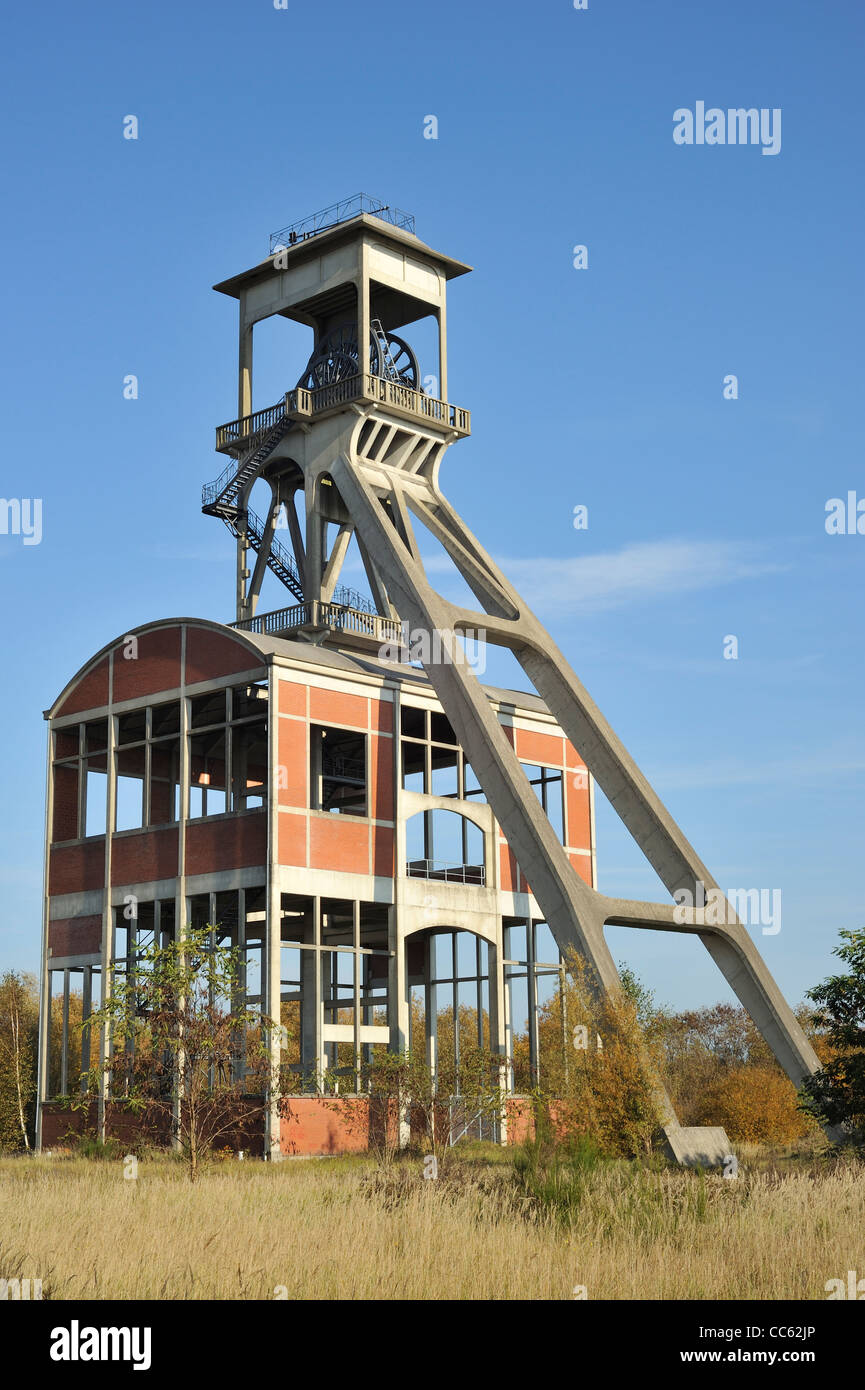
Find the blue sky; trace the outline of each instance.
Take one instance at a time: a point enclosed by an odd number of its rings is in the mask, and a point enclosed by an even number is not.
[[[414,212],[422,239],[477,268],[450,288],[450,398],[473,409],[473,436],[449,454],[441,477],[451,499],[531,603],[723,887],[782,889],[782,931],[757,941],[791,1001],[829,971],[839,928],[860,925],[864,535],[827,536],[826,500],[865,488],[859,401],[863,351],[861,84],[865,14],[857,2],[605,3],[492,4],[273,6],[272,0],[215,0],[207,5],[152,3],[16,6],[5,17],[1,80],[5,171],[2,496],[43,498],[42,543],[0,535],[6,606],[3,791],[0,807],[0,967],[36,968],[39,942],[45,728],[40,714],[86,656],[139,622],[184,613],[232,619],[233,557],[227,533],[199,512],[199,484],[220,472],[212,426],[235,415],[236,307],[209,287],[265,256],[269,231],[361,189]],[[612,949],[675,1007],[730,997],[699,942],[615,930]],[[678,146],[672,139],[674,110],[709,106],[782,109],[782,150],[769,158],[754,146]],[[655,897],[654,878],[601,805],[597,838],[602,889]],[[295,383],[307,349],[287,331],[260,338],[258,405]],[[124,115],[139,116],[139,140],[122,139]],[[123,400],[123,377],[139,377],[139,400]],[[573,529],[574,505],[588,506],[589,529]],[[738,376],[739,399],[723,399],[723,378]],[[588,246],[588,269],[572,267],[574,245]],[[722,659],[728,634],[739,638],[739,660]],[[438,116],[438,140],[422,138],[427,115]],[[487,679],[515,680],[504,659]]]

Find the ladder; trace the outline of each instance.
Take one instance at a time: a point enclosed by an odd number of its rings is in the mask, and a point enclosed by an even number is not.
[[[375,336],[382,365],[381,375],[387,379],[396,382],[400,382],[400,377],[388,345],[388,338],[380,319],[371,319],[370,324],[371,332]]]

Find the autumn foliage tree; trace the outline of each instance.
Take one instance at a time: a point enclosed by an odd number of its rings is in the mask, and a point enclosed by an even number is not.
[[[843,943],[832,952],[850,967],[847,973],[829,977],[807,994],[815,1006],[813,1021],[824,1048],[824,1066],[807,1080],[802,1088],[803,1108],[823,1123],[842,1127],[851,1140],[865,1144],[865,927],[854,931],[844,930],[839,933]]]
[[[647,1152],[664,1117],[653,1073],[659,1059],[653,1042],[640,1026],[638,1001],[626,990],[615,996],[596,991],[585,962],[574,953],[567,960],[561,988],[542,1008],[539,1023],[540,1079],[533,1093],[537,1119],[564,1141],[592,1137],[606,1153],[627,1156]]]
[[[38,988],[34,976],[7,971],[0,980],[0,1149],[30,1149],[32,1143],[36,1089],[36,1063],[38,1043]]]

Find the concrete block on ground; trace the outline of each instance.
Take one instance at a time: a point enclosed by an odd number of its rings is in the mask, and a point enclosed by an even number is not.
[[[687,1127],[670,1124],[663,1129],[667,1143],[668,1155],[680,1164],[687,1166],[722,1167],[725,1159],[732,1152],[729,1140],[724,1129],[720,1127],[697,1126]]]

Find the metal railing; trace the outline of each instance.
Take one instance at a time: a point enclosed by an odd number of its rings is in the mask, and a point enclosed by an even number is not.
[[[269,249],[271,253],[288,248],[321,232],[364,213],[369,214],[412,233],[415,231],[415,219],[413,215],[360,192],[270,234]]]
[[[216,447],[217,451],[251,441],[254,436],[271,428],[287,413],[291,413],[297,410],[297,392],[291,392],[275,404],[251,415],[245,416],[216,428]],[[229,465],[226,473],[230,479],[233,465]]]
[[[470,865],[427,859],[407,861],[406,871],[407,876],[432,880],[485,886],[485,866]]]
[[[471,412],[407,386],[369,373],[357,373],[340,381],[314,389],[299,388],[287,393],[283,399],[266,409],[219,426],[216,430],[216,451],[250,449],[254,436],[272,428],[284,415],[313,416],[358,400],[381,402],[422,421],[445,426],[464,436],[471,433]],[[233,464],[223,473],[226,483],[231,479]]]
[[[313,600],[230,624],[234,629],[267,635],[277,635],[306,626],[326,628],[371,638],[383,645],[402,644],[403,635],[400,623],[369,612],[365,612],[335,603],[325,603]]]

